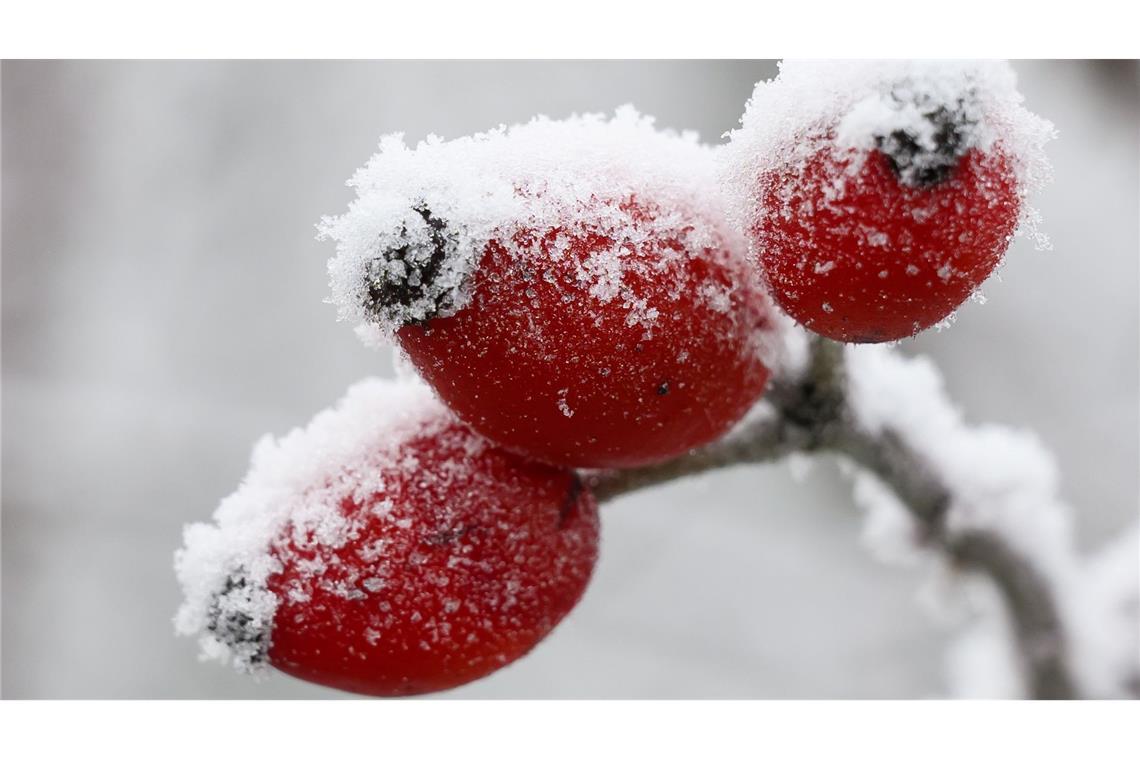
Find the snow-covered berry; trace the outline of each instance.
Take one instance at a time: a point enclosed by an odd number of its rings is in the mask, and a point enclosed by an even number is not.
[[[815,333],[846,342],[882,342],[908,337],[949,317],[996,270],[1021,221],[1031,218],[1024,197],[1048,172],[1040,147],[1051,135],[1051,126],[1025,111],[1006,63],[868,62],[784,65],[777,80],[759,84],[724,163],[741,227],[746,231],[771,295],[790,316]]]
[[[391,140],[354,181],[360,196],[345,216],[325,222],[324,232],[338,241],[338,255],[330,262],[335,301],[373,337],[395,338],[421,374],[460,418],[501,446],[542,461],[573,467],[627,467],[665,459],[717,438],[738,421],[764,389],[778,341],[772,311],[741,235],[728,224],[715,173],[714,151],[697,143],[695,137],[657,130],[650,120],[624,108],[612,120],[590,115],[557,122],[544,120],[451,142],[428,141],[411,150]]]
[[[947,178],[910,186],[893,166],[891,155],[877,149],[857,159],[838,153],[824,140],[816,157],[794,171],[776,171],[760,177],[760,203],[766,210],[751,230],[762,268],[774,298],[791,317],[814,332],[843,342],[882,342],[908,337],[947,318],[993,271],[1000,262],[1017,223],[1019,203],[1008,161],[1000,154],[986,155],[974,150],[929,172]],[[851,161],[861,163],[854,176],[846,175]]]
[[[617,204],[598,203],[597,222],[604,216],[619,219],[610,234],[598,231],[599,223],[515,233],[529,250],[525,264],[517,257],[518,245],[491,241],[472,282],[472,303],[458,314],[399,329],[399,342],[417,368],[458,416],[502,445],[548,462],[587,467],[631,466],[672,456],[718,437],[746,411],[763,389],[769,374],[751,337],[770,329],[764,299],[722,247],[729,241],[714,240],[695,250],[689,232],[657,229],[655,222],[668,211],[631,201]],[[612,267],[610,279],[578,276],[588,267]]]
[[[176,565],[188,599],[176,618],[180,632],[200,635],[206,653],[234,659],[243,670],[268,665],[308,681],[363,694],[395,697],[450,688],[486,675],[527,653],[574,607],[588,583],[598,552],[598,520],[595,501],[576,473],[519,458],[486,442],[452,417],[423,386],[372,380],[354,386],[335,410],[319,414],[307,429],[258,444],[250,473],[239,490],[220,505],[214,525],[190,525]]]

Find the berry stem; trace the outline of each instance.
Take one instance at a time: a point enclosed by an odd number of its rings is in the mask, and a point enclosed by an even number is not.
[[[1044,571],[998,532],[975,528],[955,531],[947,528],[946,519],[954,496],[950,488],[938,479],[922,455],[890,428],[872,434],[859,425],[847,401],[843,344],[816,337],[806,369],[796,378],[779,378],[747,420],[720,441],[663,463],[635,469],[593,472],[586,476],[600,504],[628,493],[706,471],[742,464],[771,462],[793,453],[832,453],[845,458],[877,476],[891,488],[919,526],[922,545],[941,552],[956,567],[981,573],[993,582],[1008,611],[1029,697],[1040,699],[1072,699],[1078,694],[1066,661],[1066,638],[1057,596]]]

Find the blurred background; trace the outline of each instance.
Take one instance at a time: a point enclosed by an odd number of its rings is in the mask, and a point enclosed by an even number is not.
[[[775,75],[775,63],[751,61],[656,61],[646,62],[3,62],[2,92],[2,694],[10,698],[271,698],[344,696],[279,674],[259,683],[197,658],[196,641],[174,637],[171,618],[181,599],[171,566],[183,523],[206,519],[243,476],[254,439],[305,423],[363,375],[393,373],[390,353],[367,350],[324,302],[330,244],[315,241],[313,225],[323,213],[340,213],[353,195],[343,181],[374,152],[380,134],[401,130],[413,142],[432,132],[451,138],[543,113],[555,117],[632,103],[667,127],[690,128],[712,143],[735,125],[755,81]],[[921,577],[877,564],[859,545],[859,514],[833,464],[824,462],[798,481],[787,464],[723,472],[632,496],[606,507],[601,561],[583,603],[531,656],[448,697],[924,697],[944,694],[943,650],[955,630],[933,622],[916,602]],[[1050,146],[1057,181],[1036,199],[1056,250],[1041,253],[1019,240],[983,305],[967,304],[952,329],[903,343],[904,351],[933,354],[969,419],[1033,428],[1058,457],[1082,549],[1091,550],[1137,518],[1139,444],[1138,219],[1140,93],[1136,63],[1067,61],[1015,63],[1029,108],[1054,121],[1061,138]]]

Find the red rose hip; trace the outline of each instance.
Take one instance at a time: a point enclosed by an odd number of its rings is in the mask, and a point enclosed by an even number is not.
[[[631,201],[595,202],[597,219],[564,228],[517,231],[510,240],[490,240],[473,276],[470,305],[453,315],[403,327],[396,335],[416,368],[457,415],[498,444],[541,460],[576,467],[630,467],[670,457],[717,438],[736,422],[761,394],[769,374],[760,340],[773,329],[766,299],[744,262],[740,243],[712,221],[679,211]],[[618,232],[600,229],[603,216],[620,219]],[[663,226],[662,218],[680,219]]]
[[[1025,110],[1009,63],[998,61],[795,61],[782,63],[778,78],[758,84],[721,162],[721,176],[733,221],[750,239],[751,254],[771,296],[787,314],[812,332],[843,342],[884,342],[908,337],[945,320],[995,272],[1016,232],[1028,232],[1040,246],[1046,241],[1034,231],[1034,215],[1025,205],[1026,196],[1049,178],[1050,169],[1042,147],[1053,135],[1052,125]]]
[[[393,385],[373,380],[355,388],[338,411],[322,415],[302,434],[294,433],[267,457],[263,454],[239,492],[218,510],[220,541],[235,544],[219,561],[216,537],[188,538],[179,570],[209,644],[226,647],[247,668],[267,664],[299,678],[338,689],[375,696],[401,696],[449,689],[486,675],[527,653],[575,606],[588,583],[598,552],[598,518],[595,501],[575,472],[525,460],[488,443],[453,418],[422,389],[390,400],[405,410],[385,413],[380,410]],[[213,561],[212,594],[205,604],[192,586],[195,562]],[[318,463],[291,470],[303,453]]]
[[[417,370],[458,417],[501,447],[554,465],[587,468],[633,467],[671,458],[719,437],[743,416],[765,388],[778,338],[770,302],[749,259],[745,237],[729,223],[716,176],[715,151],[689,136],[659,130],[632,111],[621,111],[610,121],[591,115],[558,122],[542,120],[470,138],[422,143],[413,150],[389,140],[355,180],[359,196],[345,215],[325,222],[324,233],[337,241],[337,256],[329,262],[335,301],[368,339],[397,342]]]
[[[1013,172],[1000,148],[989,152],[973,149],[953,158],[944,172],[925,181],[906,180],[890,154],[877,149],[862,155],[845,154],[822,141],[817,153],[796,170],[772,171],[760,177],[758,199],[762,210],[751,230],[756,254],[774,300],[795,320],[819,335],[846,342],[883,342],[908,337],[947,318],[998,267],[1018,222],[1020,204]]]

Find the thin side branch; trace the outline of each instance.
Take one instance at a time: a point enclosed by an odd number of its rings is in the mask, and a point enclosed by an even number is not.
[[[923,542],[942,551],[959,567],[982,573],[992,580],[1006,604],[1031,697],[1042,699],[1071,699],[1078,695],[1065,660],[1065,637],[1054,593],[1039,570],[999,534],[978,530],[950,532],[944,520],[954,497],[945,484],[939,481],[930,465],[893,430],[872,434],[858,426],[847,403],[842,344],[816,339],[807,371],[793,383],[778,383],[768,392],[765,412],[753,418],[724,439],[664,463],[641,468],[594,473],[588,477],[599,503],[624,494],[709,470],[738,465],[773,461],[795,452],[833,451],[875,474],[892,489],[923,530]]]
[[[649,467],[599,472],[587,477],[598,503],[613,499],[624,494],[706,471],[738,465],[775,461],[790,453],[803,450],[807,444],[802,430],[788,423],[781,415],[773,414],[764,416],[747,423],[722,440],[663,463]]]

